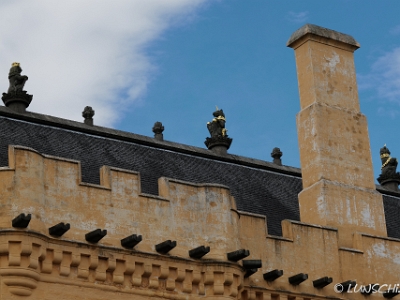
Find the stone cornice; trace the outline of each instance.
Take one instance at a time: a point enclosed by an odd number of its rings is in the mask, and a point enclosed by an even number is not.
[[[218,295],[234,299],[243,288],[243,269],[239,264],[225,261],[207,260],[194,260],[142,252],[132,251],[102,246],[94,246],[72,241],[54,239],[33,231],[19,231],[3,228],[0,232],[0,255],[3,259],[0,268],[0,274],[10,293],[21,296],[30,296],[41,282],[56,283],[76,286],[97,288],[109,291],[118,291],[124,293],[152,296],[162,296],[169,299],[185,299],[186,295],[199,296],[206,295],[206,288],[212,290],[213,295]]]

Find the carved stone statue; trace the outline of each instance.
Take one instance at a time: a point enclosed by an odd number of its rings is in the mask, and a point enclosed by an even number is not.
[[[387,177],[395,175],[398,163],[396,158],[392,158],[390,155],[390,152],[386,145],[384,147],[380,149],[380,156],[382,164],[381,168],[382,170],[382,175],[383,175]]]
[[[211,136],[210,138],[206,138],[205,144],[207,148],[218,154],[227,154],[227,151],[231,145],[232,139],[228,137],[226,128],[225,127],[226,122],[225,115],[222,109],[217,108],[213,115],[214,117],[212,121],[207,123],[207,127]]]
[[[24,75],[21,75],[22,70],[19,63],[14,62],[9,72],[9,87],[7,93],[3,93],[2,99],[6,107],[10,108],[14,111],[21,113],[25,113],[26,109],[30,104],[32,100],[32,95],[27,94],[27,92],[23,90],[25,84],[28,79],[28,77]]]
[[[226,121],[225,116],[222,109],[218,110],[216,110],[213,114],[214,117],[212,121],[207,123],[207,127],[210,133],[211,137],[216,137],[220,136],[222,137],[227,136],[225,126]]]
[[[398,191],[398,186],[400,182],[400,174],[396,171],[398,163],[397,159],[390,156],[390,152],[388,148],[387,148],[385,144],[384,147],[380,149],[380,156],[382,164],[381,169],[381,173],[377,179],[379,183],[389,189]]]
[[[8,75],[9,81],[9,85],[8,94],[22,92],[26,81],[29,79],[26,75],[21,75],[22,70],[19,63],[15,62],[14,62],[9,72],[9,77]]]

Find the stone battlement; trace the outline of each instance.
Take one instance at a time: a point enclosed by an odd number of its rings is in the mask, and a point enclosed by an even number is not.
[[[270,299],[272,290],[277,295],[284,295],[284,291],[293,291],[301,297],[311,294],[313,298],[338,297],[333,288],[333,284],[356,279],[358,284],[382,283],[395,284],[398,278],[387,266],[393,264],[398,268],[397,256],[400,251],[400,240],[359,233],[353,235],[353,248],[342,248],[339,243],[339,231],[335,228],[287,220],[282,223],[283,237],[268,236],[265,216],[237,211],[235,201],[225,186],[210,184],[196,184],[165,178],[159,178],[159,197],[140,193],[140,173],[109,167],[101,167],[101,185],[82,183],[80,177],[80,162],[43,155],[30,148],[15,146],[9,146],[9,167],[0,169],[1,198],[2,212],[0,219],[0,240],[2,262],[0,272],[12,295],[43,295],[35,299],[51,299],[56,293],[55,286],[59,283],[78,286],[88,293],[94,284],[102,286],[105,294],[118,291],[123,299],[131,294],[146,296],[161,296],[172,299],[187,299],[184,295],[250,299]],[[247,249],[251,252],[249,258],[262,260],[262,267],[253,275],[247,278],[241,262],[227,261],[227,253],[240,249]],[[27,229],[12,228],[11,220],[21,213],[30,213],[33,217]],[[71,223],[71,229],[60,238],[49,236],[48,228],[60,222]],[[97,243],[85,242],[85,234],[98,228],[107,229],[107,235]],[[132,234],[140,234],[144,239],[132,249],[121,247],[121,239]],[[178,245],[167,254],[160,254],[155,249],[155,245],[166,240],[176,240]],[[189,258],[188,251],[201,245],[210,246],[210,252],[200,259]],[[283,270],[285,274],[274,281],[265,281],[262,274],[275,269]],[[322,289],[313,287],[313,281],[325,276],[332,277],[333,283]],[[300,273],[308,274],[308,280],[298,285],[289,284],[288,278]],[[20,277],[17,281],[7,280],[18,273]],[[349,298],[360,298],[362,294],[349,294]],[[45,290],[50,298],[44,297]]]

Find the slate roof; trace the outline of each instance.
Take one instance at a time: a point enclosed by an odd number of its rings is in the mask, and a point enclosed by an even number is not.
[[[395,196],[391,195],[387,195],[383,194],[383,201],[385,213],[385,217],[387,230],[387,233],[389,237],[398,238],[400,239],[400,195]]]
[[[158,141],[152,138],[96,126],[89,126],[81,123],[29,112],[22,114],[15,113],[4,107],[0,107],[0,166],[8,166],[8,145],[18,145],[30,147],[41,153],[82,161],[82,182],[99,184],[99,170],[101,166],[106,165],[140,172],[142,193],[158,195],[157,179],[162,176],[197,183],[218,183],[228,187],[235,198],[238,210],[267,216],[268,231],[270,235],[282,235],[281,224],[282,219],[300,220],[298,201],[298,194],[302,188],[300,169],[284,166],[280,166],[267,162],[233,155],[219,156],[208,150],[165,141]],[[384,203],[389,237],[400,238],[400,215],[399,194],[384,195]]]

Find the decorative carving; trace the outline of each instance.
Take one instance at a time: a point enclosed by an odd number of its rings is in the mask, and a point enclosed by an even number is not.
[[[308,279],[308,274],[300,273],[299,274],[292,276],[288,278],[289,283],[293,285],[298,285],[304,281]]]
[[[211,136],[210,138],[206,138],[205,144],[207,148],[219,154],[225,154],[229,148],[232,142],[232,139],[228,137],[226,128],[225,127],[226,120],[225,115],[222,109],[217,108],[213,115],[214,117],[212,121],[207,123],[207,127]]]
[[[61,245],[58,240],[49,238],[39,233],[33,231],[28,233],[4,234],[0,236],[1,253],[3,259],[0,268],[0,275],[9,292],[19,296],[30,296],[35,289],[39,289],[38,283],[43,279],[45,283],[50,279],[53,283],[65,286],[81,286],[99,288],[106,293],[115,292],[116,284],[118,289],[125,288],[127,293],[134,295],[152,295],[158,290],[165,294],[165,298],[176,299],[177,294],[190,294],[204,296],[206,292],[206,285],[213,290],[214,295],[226,296],[223,299],[234,299],[243,289],[243,271],[238,264],[229,262],[224,264],[220,262],[207,260],[194,262],[189,266],[186,259],[175,257],[154,262],[146,253],[100,246],[90,246],[90,249],[82,245],[78,247],[75,242],[66,240]],[[90,276],[97,282],[89,280]],[[5,300],[11,298],[5,296]],[[202,270],[207,270],[205,274]]]
[[[263,274],[263,276],[264,280],[269,281],[273,281],[282,276],[283,274],[283,270],[280,270],[276,269],[269,272]]]
[[[189,250],[189,256],[192,258],[196,258],[198,259],[202,257],[208,253],[210,252],[210,247],[200,246],[199,247]]]
[[[0,274],[5,284],[8,288],[10,292],[15,295],[22,296],[29,296],[32,294],[33,290],[37,288],[38,283],[40,276],[37,271],[25,268],[0,268]]]
[[[24,215],[26,214],[22,213],[16,217],[12,220],[12,226],[18,228],[25,228],[29,225],[31,218],[31,214]]]
[[[227,136],[227,131],[225,127],[226,119],[225,120],[225,115],[222,109],[218,110],[218,107],[217,109],[213,114],[214,117],[212,121],[207,123],[207,127],[210,133],[211,137],[221,137]]]
[[[352,288],[356,286],[357,282],[352,280],[348,280],[339,284],[342,286],[342,293],[344,293],[351,290]]]
[[[246,271],[244,275],[245,279],[246,278],[254,274],[258,271],[258,269],[262,267],[262,261],[260,260],[243,260],[243,267]]]
[[[96,229],[96,230],[90,232],[86,234],[85,235],[86,242],[87,241],[91,243],[96,243],[101,240],[101,239],[107,235],[107,230]]]
[[[70,229],[70,225],[69,223],[65,224],[66,223],[61,222],[49,228],[49,234],[56,237],[60,237],[64,234]]]
[[[82,115],[84,118],[84,123],[88,125],[93,125],[93,116],[95,115],[95,111],[93,110],[91,106],[86,106],[84,109],[83,113],[82,111]]]
[[[156,245],[155,247],[156,251],[162,254],[166,254],[171,250],[176,247],[177,243],[176,241],[167,240],[163,242]]]
[[[163,135],[164,127],[161,122],[155,122],[154,126],[153,126],[152,130],[154,133],[154,137],[158,140],[162,141],[163,139]]]
[[[164,130],[164,127],[161,122],[155,122],[154,127],[153,125],[152,131],[156,134],[162,134]]]
[[[385,144],[384,147],[380,149],[380,156],[382,164],[381,169],[381,173],[377,179],[379,183],[383,186],[392,190],[398,191],[398,186],[400,183],[400,173],[396,172],[398,162],[396,158],[390,156],[390,152],[388,148],[387,148]]]
[[[133,234],[121,240],[121,245],[126,248],[130,248],[130,249],[134,247],[139,243],[142,241],[142,235],[139,235]]]
[[[28,80],[28,76],[24,75],[21,75],[22,70],[19,63],[18,62],[14,62],[9,72],[9,77],[8,75],[9,81],[9,85],[8,94],[16,94],[22,92],[26,81]]]
[[[10,70],[8,78],[9,78],[9,87],[7,93],[3,93],[2,99],[5,105],[6,106],[18,112],[25,112],[27,107],[29,106],[32,100],[32,95],[27,94],[27,92],[23,90],[25,83],[29,78],[25,75],[21,75],[22,70],[19,63],[13,62]]]
[[[272,151],[271,156],[273,159],[273,163],[278,165],[281,166],[282,166],[281,156],[283,155],[283,154],[280,149],[281,148],[275,147]]]
[[[320,289],[328,285],[333,281],[332,277],[323,277],[313,281],[313,285],[315,288],[319,288]]]
[[[243,268],[247,270],[252,269],[257,269],[262,267],[262,261],[260,260],[244,260],[242,261],[243,265]]]
[[[241,249],[239,250],[227,253],[227,258],[228,260],[237,262],[237,261],[247,257],[250,255],[250,251],[249,250]]]
[[[396,296],[400,293],[398,289],[397,288],[395,289],[390,289],[383,292],[384,299],[385,298],[390,299]]]
[[[245,275],[244,273],[244,278],[247,278],[256,273],[258,270],[257,268],[253,269],[250,269],[246,270]]]
[[[379,291],[380,287],[380,285],[375,283],[376,284],[371,284],[365,285],[363,289],[361,289],[361,294],[366,295],[372,295],[370,294],[375,293]]]

